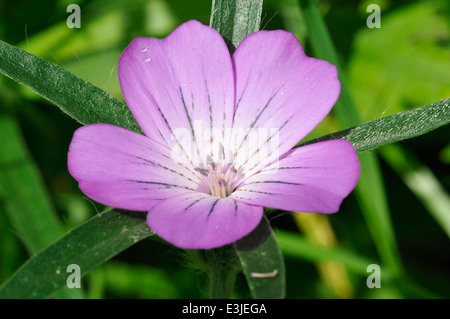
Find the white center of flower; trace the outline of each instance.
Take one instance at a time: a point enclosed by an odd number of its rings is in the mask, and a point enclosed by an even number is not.
[[[242,177],[242,174],[238,172],[232,163],[226,163],[222,145],[219,153],[223,155],[218,161],[214,161],[210,154],[206,158],[206,164],[202,165],[204,167],[196,167],[195,171],[199,172],[202,176],[202,180],[200,184],[199,190],[219,198],[224,198],[230,195],[239,183]]]

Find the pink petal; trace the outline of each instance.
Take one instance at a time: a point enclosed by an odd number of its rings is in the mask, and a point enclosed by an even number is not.
[[[187,166],[178,164],[172,160],[170,150],[144,136],[117,126],[105,124],[94,124],[79,128],[74,134],[68,153],[68,167],[71,174],[79,183],[81,190],[88,196],[96,201],[106,205],[129,210],[147,211],[160,201],[181,193],[192,192],[197,186],[199,179],[193,170]]]
[[[317,126],[330,111],[337,100],[340,92],[340,83],[338,79],[336,67],[325,61],[307,57],[304,53],[300,44],[292,33],[279,30],[274,31],[260,31],[249,35],[240,44],[233,55],[236,77],[236,98],[237,104],[234,119],[234,128],[250,128],[252,132],[260,128],[276,128],[280,130],[277,139],[279,146],[279,151],[269,155],[271,161],[288,151],[307,135],[311,130]],[[250,148],[243,157],[247,161],[255,149],[264,147],[264,143],[252,144],[256,147]]]
[[[216,197],[200,193],[195,193],[191,194],[185,194],[168,199],[155,206],[147,215],[147,221],[151,229],[164,239],[176,246],[187,249],[211,249],[235,242],[252,231],[259,223],[263,215],[263,208],[246,204],[233,199],[229,197],[220,199]]]
[[[359,162],[355,151],[351,143],[345,140],[331,140],[312,144],[294,149],[278,163],[266,168],[249,178],[233,193],[232,197],[249,204],[260,205],[289,211],[308,212],[331,213],[337,212],[342,201],[354,188],[358,180],[360,169]]]
[[[176,29],[165,39],[147,38],[136,38],[121,55],[118,67],[119,79],[124,98],[142,129],[146,135],[170,147],[177,147],[181,157],[185,157],[196,163],[205,160],[213,141],[216,148],[221,144],[225,145],[224,128],[231,128],[234,109],[234,88],[233,69],[228,49],[223,39],[217,31],[196,21],[192,20],[183,24]]]

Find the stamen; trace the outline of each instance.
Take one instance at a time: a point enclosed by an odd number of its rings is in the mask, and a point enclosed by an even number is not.
[[[226,187],[227,184],[225,180],[224,179],[220,179],[219,181],[219,185],[222,187]]]
[[[206,168],[198,167],[194,170],[199,172],[206,177],[204,182],[207,186],[210,194],[219,198],[224,198],[231,195],[236,185],[240,181],[242,176],[232,163],[227,163],[225,160],[225,154],[224,150],[223,145],[219,145],[219,157],[223,158],[215,161],[211,155],[206,156]]]
[[[200,168],[201,167],[197,167],[193,169],[198,172],[207,177],[209,173],[208,169]]]
[[[219,180],[220,190],[220,196],[221,198],[225,198],[227,196],[226,187],[226,182],[222,179]]]
[[[236,173],[237,171],[233,168],[235,167],[232,166],[228,168],[224,176],[224,179],[227,180],[228,180],[231,173],[231,172]],[[235,172],[233,172],[232,168],[233,169],[235,170]]]
[[[209,155],[207,155],[206,161],[207,165],[210,165],[211,166],[214,171],[215,169],[215,164],[211,156]]]
[[[218,165],[216,172],[216,174],[219,176],[217,177],[221,177],[222,173],[222,162],[219,162]]]
[[[217,177],[214,175],[212,175],[212,181],[214,193],[213,193],[215,196],[220,197],[220,193],[219,184],[217,180]]]
[[[222,144],[220,144],[219,147],[219,156],[222,155],[222,159],[225,160],[225,152],[224,148]]]

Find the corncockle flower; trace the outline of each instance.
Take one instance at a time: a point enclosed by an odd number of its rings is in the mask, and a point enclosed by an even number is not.
[[[68,154],[68,165],[71,175],[77,180],[82,191],[91,198],[103,204],[123,209],[148,212],[147,223],[158,235],[178,247],[190,249],[211,249],[235,242],[253,230],[260,223],[264,206],[289,211],[332,213],[337,212],[342,201],[355,186],[359,175],[359,163],[353,146],[346,140],[330,140],[292,149],[330,112],[339,95],[340,87],[336,68],[328,62],[307,57],[293,34],[282,30],[254,32],[245,38],[231,57],[223,39],[217,31],[196,21],[190,21],[181,25],[165,39],[147,38],[136,38],[121,55],[118,68],[119,80],[124,97],[145,136],[107,123],[83,126],[75,132]]]

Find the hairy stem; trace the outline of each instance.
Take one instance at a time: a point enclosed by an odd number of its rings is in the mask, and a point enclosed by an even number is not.
[[[209,281],[209,297],[212,299],[229,299],[231,296],[236,276],[240,270],[240,264],[235,251],[232,245],[228,245],[220,248],[208,250],[187,250],[186,253],[191,267],[203,271],[207,274]]]

